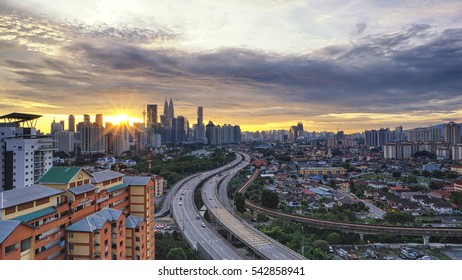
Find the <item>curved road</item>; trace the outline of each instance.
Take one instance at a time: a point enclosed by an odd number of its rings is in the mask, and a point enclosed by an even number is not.
[[[201,196],[204,203],[208,209],[210,214],[216,218],[222,226],[223,226],[238,239],[256,252],[265,259],[278,260],[295,260],[306,259],[301,255],[284,246],[278,242],[270,238],[235,216],[223,206],[221,202],[224,187],[220,186],[220,198],[218,194],[218,184],[224,185],[226,183],[239,172],[240,168],[237,167],[220,176],[216,176],[206,182],[202,187]],[[246,156],[247,165],[250,161],[250,157]]]
[[[201,173],[180,185],[173,199],[171,208],[172,214],[178,225],[180,230],[183,234],[190,245],[197,250],[205,250],[212,259],[220,260],[224,259],[233,260],[239,260],[245,258],[239,254],[234,247],[225,240],[213,229],[212,229],[200,215],[194,203],[194,191],[205,179],[211,176],[217,175],[230,168],[237,166],[241,166],[242,157],[238,154],[235,161],[224,166],[208,172]],[[206,185],[213,178],[205,182]]]

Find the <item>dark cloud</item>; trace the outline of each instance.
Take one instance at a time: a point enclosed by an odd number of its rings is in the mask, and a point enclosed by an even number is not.
[[[71,104],[79,104],[100,93],[111,95],[135,94],[141,100],[157,100],[160,104],[165,96],[173,95],[186,104],[209,104],[226,112],[241,110],[250,117],[279,116],[291,114],[298,116],[312,116],[331,113],[366,112],[377,113],[400,113],[413,112],[424,115],[430,112],[448,112],[459,109],[459,103],[453,101],[461,95],[462,83],[462,29],[447,30],[435,36],[431,26],[414,24],[401,33],[367,36],[348,46],[331,46],[312,54],[303,56],[277,55],[244,49],[222,49],[214,52],[190,53],[163,49],[156,50],[140,47],[134,43],[177,38],[175,34],[141,29],[102,27],[95,30],[84,26],[74,26],[72,33],[79,38],[61,49],[66,54],[65,58],[45,56],[30,61],[8,58],[0,63],[19,78],[15,81],[24,87],[33,89],[35,99],[50,102],[67,102]],[[357,24],[357,33],[361,34],[367,28],[367,24]],[[432,102],[432,100],[449,100],[449,102]],[[107,102],[101,98],[93,103]],[[426,43],[415,43],[424,38]]]

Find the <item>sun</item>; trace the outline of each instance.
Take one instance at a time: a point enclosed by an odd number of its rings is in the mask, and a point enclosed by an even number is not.
[[[134,118],[130,116],[126,113],[119,113],[119,114],[105,117],[105,120],[113,124],[114,125],[119,125],[125,123],[129,123],[129,125],[131,125],[136,122],[140,122],[142,121],[138,118]]]
[[[130,121],[130,117],[129,117],[125,114],[118,114],[120,115],[113,116],[113,124],[117,124],[118,125],[122,123],[126,123],[128,120],[128,122]]]

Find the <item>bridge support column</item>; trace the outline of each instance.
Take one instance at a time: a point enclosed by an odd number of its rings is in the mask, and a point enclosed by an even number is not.
[[[233,235],[229,232],[227,232],[227,241],[232,242],[233,240]]]
[[[429,245],[430,237],[431,236],[424,235],[423,237],[424,245],[427,246]]]

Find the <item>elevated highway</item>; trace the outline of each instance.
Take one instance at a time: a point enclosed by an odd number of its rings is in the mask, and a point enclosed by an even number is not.
[[[377,225],[373,225],[326,220],[286,213],[276,210],[263,207],[247,199],[245,202],[247,208],[262,212],[270,216],[282,218],[307,224],[312,227],[323,229],[328,229],[356,233],[363,235],[379,235],[424,236],[424,244],[428,244],[430,236],[453,236],[462,237],[462,228],[444,228],[422,227],[393,226]],[[245,192],[260,171],[256,170],[252,177],[237,191],[241,192]]]
[[[236,238],[254,252],[256,258],[276,260],[295,260],[306,259],[301,255],[286,247],[262,233],[236,216],[225,207],[220,200],[224,199],[222,191],[227,189],[224,186],[228,184],[230,179],[236,175],[240,170],[236,168],[229,171],[229,174],[225,174],[221,176],[216,176],[208,180],[203,186],[201,192],[202,200],[207,208],[209,214],[228,231],[228,238]],[[247,161],[251,161],[246,154]],[[220,195],[218,192],[220,189]]]

